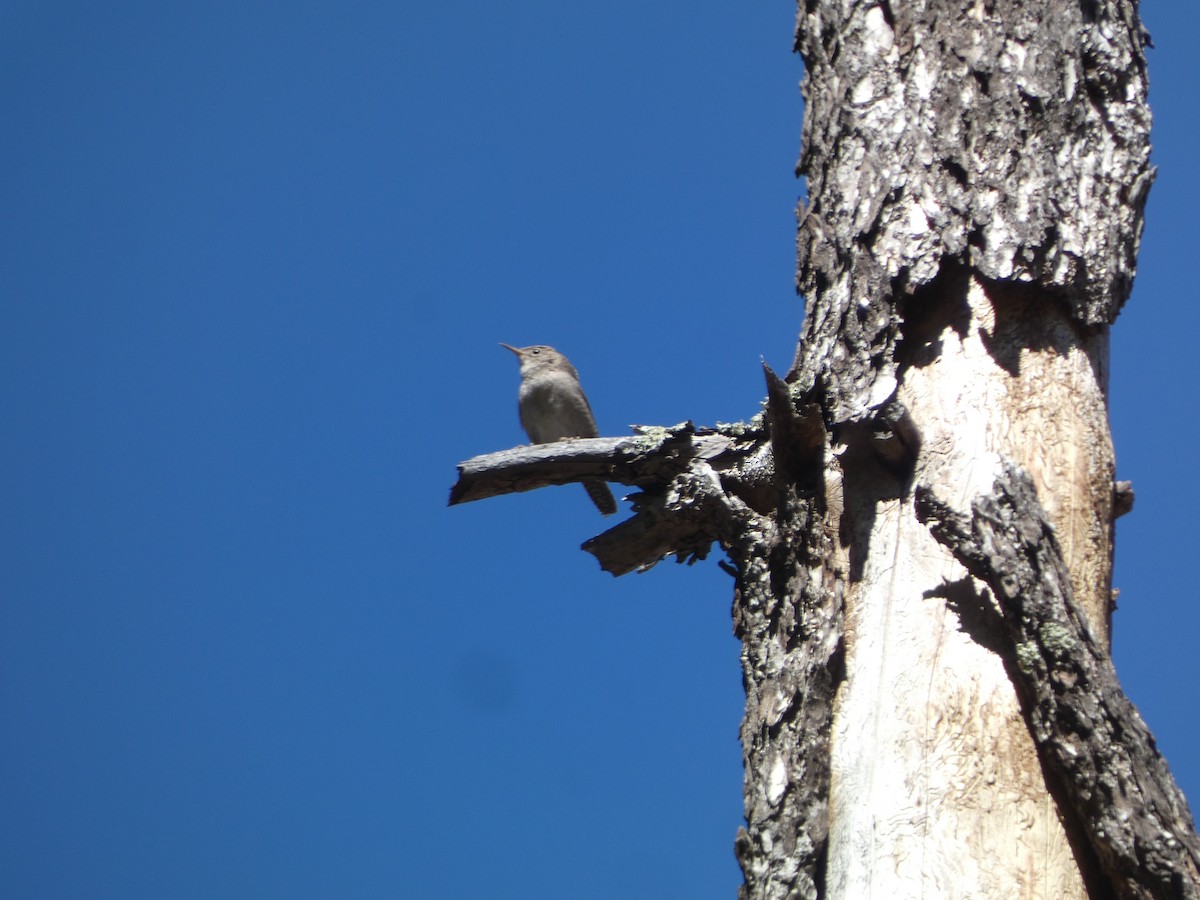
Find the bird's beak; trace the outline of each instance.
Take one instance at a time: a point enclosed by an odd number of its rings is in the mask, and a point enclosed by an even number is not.
[[[500,346],[504,347],[513,353],[519,358],[521,358],[522,354],[521,350],[517,348],[502,342],[500,342]]]

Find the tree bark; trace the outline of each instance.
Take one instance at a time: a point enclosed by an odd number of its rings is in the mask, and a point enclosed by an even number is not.
[[[805,328],[789,381],[795,403],[818,404],[829,431],[822,506],[785,513],[780,532],[807,518],[790,554],[763,547],[739,570],[765,573],[740,585],[734,618],[744,639],[747,827],[737,843],[749,897],[1100,897],[1109,890],[1080,814],[1053,793],[1000,652],[1008,638],[979,618],[966,622],[954,603],[966,572],[915,516],[914,487],[923,484],[961,507],[989,491],[1007,459],[1027,470],[1059,535],[1074,594],[1102,646],[1107,646],[1113,519],[1113,456],[1106,415],[1107,330],[1130,291],[1150,170],[1143,34],[1134,2],[916,0],[902,4],[801,0],[796,37],[806,65],[802,173],[809,193],[799,212],[797,285],[809,302]],[[798,636],[774,609],[791,604],[823,625]],[[807,762],[828,747],[827,768]],[[767,702],[783,683],[788,700]]]

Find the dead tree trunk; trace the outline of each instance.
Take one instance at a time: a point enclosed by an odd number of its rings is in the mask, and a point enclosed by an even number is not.
[[[1030,474],[1057,538],[1082,626],[1107,649],[1114,508],[1113,455],[1106,413],[1107,333],[1131,287],[1150,172],[1144,42],[1135,2],[933,0],[872,4],[801,0],[796,45],[806,61],[804,142],[799,171],[808,178],[808,203],[800,209],[798,286],[809,300],[808,321],[789,380],[792,395],[816,401],[830,430],[823,494],[804,511],[816,521],[745,565],[737,609],[750,702],[742,732],[747,764],[747,829],[739,843],[748,897],[1076,897],[1139,893],[1110,872],[1111,853],[1087,839],[1095,811],[1070,806],[1058,773],[1049,771],[1009,669],[1022,651],[997,625],[995,590],[973,578],[915,515],[916,487],[967,513],[1011,462]],[[798,615],[780,616],[777,608],[798,598]]]
[[[650,428],[635,438],[590,440],[493,454],[463,463],[451,503],[595,476],[638,486],[632,518],[584,545],[615,575],[652,565],[664,556],[701,559],[715,540],[727,551],[736,580],[733,621],[743,645],[746,826],[735,840],[747,898],[1007,898],[1200,897],[1200,846],[1187,808],[1137,713],[1121,693],[1108,653],[1113,522],[1131,499],[1116,488],[1106,406],[1108,332],[1131,288],[1151,170],[1144,43],[1135,0],[801,0],[795,42],[806,63],[802,173],[808,197],[799,212],[797,281],[808,311],[795,362],[785,380],[768,371],[767,411],[743,426]]]

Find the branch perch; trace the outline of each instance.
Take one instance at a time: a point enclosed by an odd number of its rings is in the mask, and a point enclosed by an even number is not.
[[[450,505],[597,477],[642,489],[629,497],[636,515],[584,544],[582,548],[596,556],[603,569],[617,575],[648,569],[666,556],[675,555],[681,563],[705,558],[714,540],[728,545],[731,523],[753,513],[754,506],[766,509],[774,502],[774,473],[768,441],[760,429],[743,425],[697,429],[690,421],[668,428],[643,428],[633,437],[577,439],[510,449],[472,458],[458,464],[459,478],[450,492]]]

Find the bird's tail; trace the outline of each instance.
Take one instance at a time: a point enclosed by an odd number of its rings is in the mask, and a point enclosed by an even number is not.
[[[594,504],[603,515],[611,515],[617,511],[617,504],[611,491],[604,481],[596,479],[588,479],[581,482]]]

